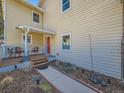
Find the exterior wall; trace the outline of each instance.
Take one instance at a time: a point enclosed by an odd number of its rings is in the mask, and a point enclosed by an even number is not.
[[[92,69],[91,57],[90,44],[89,33],[91,36],[91,40],[93,55],[93,66],[94,71],[102,73],[106,75],[121,79],[121,49],[122,29],[123,29],[122,24],[123,15],[122,14],[122,5],[119,0],[71,0],[71,9],[66,12],[62,14],[61,11],[61,0],[46,0],[44,7],[46,10],[46,28],[48,29],[52,29],[57,32],[57,36],[51,39],[53,39],[52,45],[53,43],[54,48],[52,48],[52,52],[55,56],[58,51],[60,53],[59,58],[61,60],[66,61],[64,62],[69,62],[90,70]],[[69,51],[64,51],[62,50],[61,35],[65,33],[71,33],[71,50]]]
[[[39,14],[41,15],[40,20],[40,24],[33,23],[32,15],[32,11],[36,11],[34,10],[33,10],[25,6],[24,6],[17,2],[13,0],[7,0],[6,11],[6,31],[5,35],[6,33],[5,37],[6,35],[5,40],[7,42],[4,42],[8,45],[13,45],[18,46],[23,45],[22,42],[22,32],[16,29],[17,26],[20,25],[26,25],[41,29],[43,29],[44,24],[43,19],[43,14]],[[40,46],[38,47],[42,48],[43,42],[42,40],[43,36],[44,35],[37,33],[39,34],[32,33],[32,40],[33,40],[31,45],[29,46],[31,47],[36,46]]]
[[[39,51],[40,53],[44,53],[44,46],[43,41],[44,43],[43,38],[43,34],[31,33],[28,34],[32,35],[32,44],[29,44],[30,49],[34,48],[35,47],[39,47]]]

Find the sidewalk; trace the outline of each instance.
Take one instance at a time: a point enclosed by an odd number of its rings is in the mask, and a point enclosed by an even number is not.
[[[60,72],[51,67],[48,67],[48,69],[40,70],[37,71],[40,73],[51,83],[63,93],[98,93],[96,92],[95,91],[80,83],[71,78]]]

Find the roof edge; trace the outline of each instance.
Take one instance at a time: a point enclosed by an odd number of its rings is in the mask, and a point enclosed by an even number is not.
[[[25,6],[38,11],[39,12],[44,13],[45,11],[45,10],[41,8],[31,4],[23,0],[14,0],[17,2]]]

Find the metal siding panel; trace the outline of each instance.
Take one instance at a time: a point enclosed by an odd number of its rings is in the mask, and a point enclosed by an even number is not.
[[[101,73],[114,77],[119,78],[120,80],[121,76],[121,48],[122,28],[122,6],[119,0],[71,0],[72,5],[70,10],[63,14],[61,14],[61,9],[60,4],[61,3],[56,0],[53,3],[51,0],[47,0],[46,7],[46,23],[46,27],[54,30],[57,31],[57,34],[55,42],[56,47],[54,50],[53,54],[56,54],[56,52],[60,52],[59,60],[60,59],[66,61],[64,62],[69,62],[73,64],[77,64],[77,65],[87,69],[91,70],[92,67],[91,64],[90,47],[89,34],[91,34],[92,42],[93,54],[94,70]],[[62,51],[61,46],[61,34],[65,33],[69,33],[68,32],[72,34],[72,40],[71,38],[72,44],[71,51],[67,52]]]

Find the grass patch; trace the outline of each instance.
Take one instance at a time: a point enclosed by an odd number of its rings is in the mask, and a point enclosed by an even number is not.
[[[43,91],[48,92],[53,90],[53,87],[49,84],[46,82],[44,82],[39,85],[39,86]]]
[[[6,77],[0,82],[0,86],[3,88],[4,88],[13,82],[15,80],[11,77],[8,76]]]

